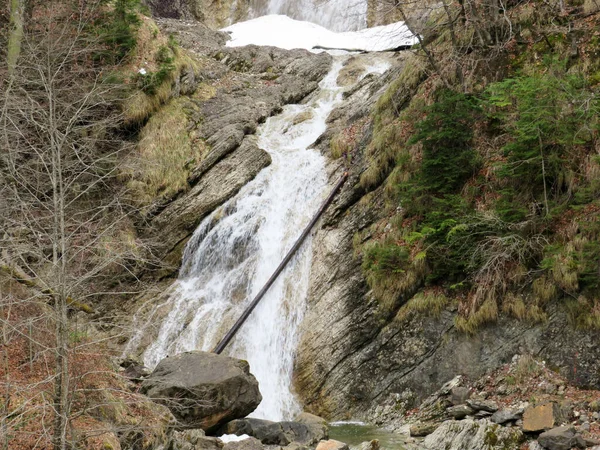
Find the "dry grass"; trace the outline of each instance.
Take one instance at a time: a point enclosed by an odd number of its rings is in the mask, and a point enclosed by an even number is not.
[[[395,320],[404,321],[412,312],[425,315],[429,315],[438,318],[449,303],[449,300],[443,293],[434,291],[423,291],[418,293],[409,300],[399,311]]]
[[[484,302],[479,309],[467,316],[459,315],[455,318],[455,327],[461,332],[473,335],[484,324],[496,322],[499,314],[498,306],[496,301],[488,297]]]
[[[174,59],[173,63],[174,68],[158,88],[154,94],[150,95],[138,90],[133,91],[132,95],[124,101],[123,106],[124,117],[127,123],[142,123],[172,97],[174,83],[184,69],[199,71],[201,64],[183,49],[177,47],[173,47],[166,36],[162,35],[153,20],[147,17],[140,17],[142,22],[137,35],[137,45],[128,65],[122,69],[121,74],[126,78],[133,78],[142,68],[149,72],[154,72],[160,69],[160,63],[155,59],[161,47],[171,47]]]
[[[140,134],[140,138],[135,157],[135,162],[131,162],[129,170],[131,179],[128,185],[137,201],[143,204],[147,204],[158,198],[169,198],[187,187],[187,180],[190,172],[202,158],[206,151],[206,147],[201,140],[193,143],[187,131],[188,120],[184,109],[190,106],[188,101],[182,98],[173,100],[152,116]]]

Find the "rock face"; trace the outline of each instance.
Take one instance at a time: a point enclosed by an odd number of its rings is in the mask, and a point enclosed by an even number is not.
[[[210,94],[202,100],[191,94],[188,110],[188,133],[193,140],[203,142],[208,150],[194,168],[188,182],[190,188],[165,204],[156,205],[150,219],[150,224],[159,244],[153,252],[175,269],[163,275],[174,275],[180,263],[183,249],[192,233],[206,216],[233,196],[271,162],[269,155],[257,146],[254,134],[261,123],[281,110],[284,105],[299,102],[317,88],[319,82],[330,69],[332,58],[327,54],[313,54],[303,50],[284,50],[271,47],[248,46],[241,48],[227,48],[223,46],[226,39],[224,34],[210,30],[200,24],[166,19],[158,22],[164,34],[175,35],[182,46],[198,55],[202,69],[195,77],[195,84],[201,83]]]
[[[600,388],[600,346],[594,344],[600,340],[600,331],[578,331],[570,325],[560,300],[547,306],[549,321],[543,325],[500,318],[497,323],[487,325],[471,336],[458,332],[454,325],[456,310],[450,305],[437,318],[415,312],[399,313],[412,294],[400,295],[389,305],[381,305],[370,289],[361,268],[361,258],[355,254],[354,240],[358,237],[366,239],[373,233],[383,232],[378,226],[384,210],[382,186],[367,194],[358,182],[359,176],[369,166],[362,156],[371,131],[367,130],[363,139],[356,144],[363,149],[354,154],[348,181],[325,216],[313,240],[314,249],[308,299],[308,309],[301,326],[301,336],[295,364],[295,387],[307,410],[328,418],[356,417],[372,421],[387,420],[381,417],[381,408],[412,408],[458,373],[477,380],[487,371],[510,361],[514,354],[527,353],[545,360],[578,386]],[[351,106],[333,112],[330,118],[331,130],[340,129],[346,124],[358,123],[369,110],[369,99],[350,95]],[[330,164],[331,180],[336,181],[344,163],[336,160]],[[320,148],[327,154],[333,132],[329,131],[321,138]],[[364,87],[371,99],[376,98],[378,91],[376,86]],[[414,95],[407,86],[405,96]],[[393,69],[388,76],[393,79],[395,75]]]
[[[430,450],[481,450],[504,449],[515,449],[519,448],[519,444],[524,440],[524,436],[519,429],[502,427],[491,423],[485,419],[479,420],[447,421],[441,424],[439,428],[424,439],[423,444],[423,448]]]
[[[262,399],[256,379],[249,371],[249,366],[247,362],[224,356],[203,352],[187,352],[163,360],[142,384],[142,392],[157,402],[166,405],[178,420],[180,428],[200,428],[207,431],[213,430],[232,420],[246,416],[256,409]]]

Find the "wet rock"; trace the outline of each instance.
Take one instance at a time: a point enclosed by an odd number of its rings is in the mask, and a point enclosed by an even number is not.
[[[515,449],[519,448],[520,444],[524,439],[522,432],[515,428],[502,427],[492,423],[485,419],[479,420],[467,420],[458,421],[449,421],[442,423],[436,431],[425,438],[423,442],[423,448],[430,450],[483,450],[506,449]]]
[[[428,435],[434,432],[440,425],[439,423],[434,423],[428,422],[430,423],[422,423],[412,424],[410,427],[410,436],[415,437],[423,437]]]
[[[323,440],[318,443],[316,450],[349,450],[349,446],[346,444],[342,442],[335,440]]]
[[[198,428],[208,431],[213,430],[221,425],[237,418],[244,417],[254,411],[262,400],[257,381],[250,372],[248,362],[224,356],[198,351],[184,353],[162,360],[153,372],[142,384],[142,392],[155,401],[168,407],[178,420],[180,428]]]
[[[294,421],[303,424],[307,426],[312,437],[310,444],[311,446],[321,440],[327,440],[329,436],[329,426],[327,421],[321,417],[314,415],[309,413],[303,412],[296,417]]]
[[[486,400],[474,398],[467,400],[467,405],[471,407],[474,411],[484,411],[492,413],[496,412],[499,408],[496,402],[490,400]]]
[[[307,414],[299,418],[311,423],[291,422],[292,421],[283,422],[276,422],[260,419],[250,418],[235,420],[231,421],[218,430],[217,434],[234,434],[239,436],[246,435],[256,438],[266,445],[273,445],[286,446],[294,442],[304,445],[311,446],[322,440],[327,439],[328,435],[328,428],[318,421],[316,416],[309,417]]]
[[[582,448],[586,448],[586,444],[581,435],[577,434],[574,428],[566,426],[564,427],[557,427],[543,433],[538,437],[538,441],[541,446],[549,450],[569,450],[575,447]]]
[[[468,415],[472,415],[475,412],[474,409],[467,405],[456,405],[458,406],[453,406],[449,408],[446,410],[448,414],[452,417],[456,419],[462,419]]]
[[[379,440],[375,439],[370,441],[364,442],[359,445],[357,450],[380,450],[381,446]]]
[[[507,409],[503,409],[494,413],[491,417],[492,422],[499,424],[503,424],[508,422],[515,421],[519,420],[523,414],[523,410]]]
[[[463,404],[470,398],[471,394],[470,389],[462,386],[456,386],[451,391],[451,396],[450,400],[454,406]]]
[[[525,411],[523,415],[523,430],[527,432],[532,432],[541,431],[553,428],[561,422],[561,418],[560,407],[556,404],[552,402],[534,406],[529,406]]]

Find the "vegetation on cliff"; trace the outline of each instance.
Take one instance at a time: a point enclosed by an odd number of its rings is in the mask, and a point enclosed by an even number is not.
[[[592,4],[526,1],[487,11],[484,4],[447,4],[429,18],[417,50],[401,74],[380,99],[373,115],[373,139],[364,151],[369,163],[360,183],[368,191],[384,188],[388,216],[355,238],[369,284],[388,311],[396,311],[419,290],[424,298],[443,294],[458,305],[457,328],[469,333],[503,313],[521,320],[545,321],[548,302],[559,298],[574,327],[600,328],[600,299],[597,292],[600,281],[600,245],[598,241],[599,181],[600,45],[598,5]],[[403,14],[402,3],[394,5]]]

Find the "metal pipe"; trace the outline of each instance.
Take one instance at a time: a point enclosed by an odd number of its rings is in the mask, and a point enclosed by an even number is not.
[[[221,354],[226,347],[236,334],[258,304],[298,250],[316,223],[332,202],[335,196],[348,178],[348,171],[344,173],[311,221],[306,227],[275,271],[263,287],[233,326],[225,336],[214,349],[212,353]]]

